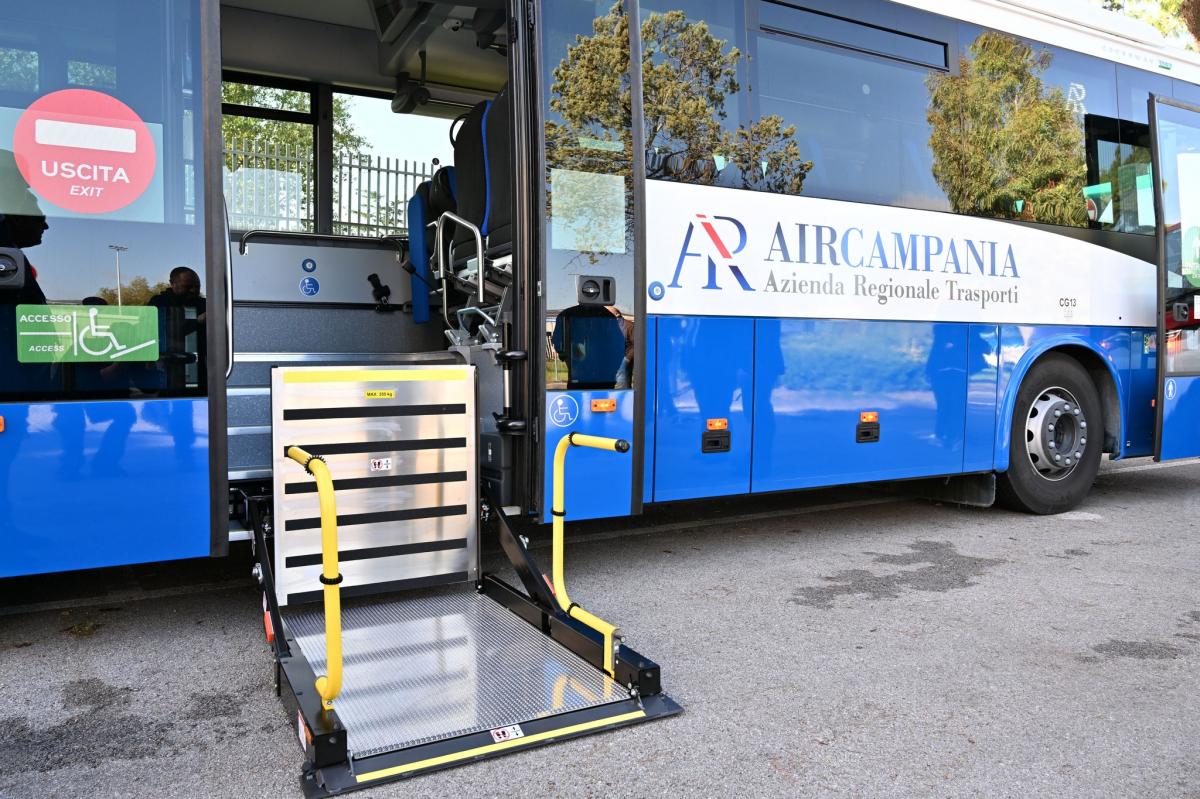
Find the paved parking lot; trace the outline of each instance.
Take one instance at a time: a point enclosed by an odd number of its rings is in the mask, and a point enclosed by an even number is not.
[[[807,494],[796,511],[782,511],[776,501],[738,506],[732,519],[708,513],[702,526],[680,519],[653,533],[588,526],[574,535],[567,554],[573,596],[622,626],[634,646],[662,663],[667,690],[687,709],[682,716],[394,784],[363,795],[384,797],[569,796],[575,797],[762,796],[1200,797],[1200,462],[1162,466],[1137,461],[1105,468],[1088,503],[1074,513],[1048,518],[954,507],[860,491]],[[0,731],[0,795],[7,797],[298,797],[299,748],[272,688],[272,670],[245,553],[230,559],[0,583]]]

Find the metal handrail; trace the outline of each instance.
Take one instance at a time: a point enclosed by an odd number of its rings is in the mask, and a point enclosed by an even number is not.
[[[479,227],[454,213],[448,211],[442,213],[438,218],[435,238],[439,271],[443,276],[443,286],[445,287],[446,266],[443,262],[442,231],[444,224],[447,219],[465,227],[471,231],[475,240],[477,255],[477,268],[478,298],[479,304],[485,302],[484,259],[484,251],[482,235]]]
[[[222,201],[224,212],[224,230],[225,242],[224,251],[225,273],[225,316],[226,350],[227,360],[225,374],[225,380],[229,379],[233,371],[235,354],[234,343],[233,280],[230,227],[227,201],[222,196]]]
[[[332,710],[334,700],[341,691],[343,668],[340,586],[343,577],[339,572],[336,505],[332,477],[323,459],[312,455],[297,446],[290,446],[285,449],[287,457],[301,464],[316,481],[320,509],[322,556],[322,572],[320,580],[323,586],[326,656],[326,674],[316,678],[315,687],[321,698],[323,710]]]
[[[250,239],[263,236],[300,239],[310,241],[355,242],[360,244],[367,241],[387,244],[396,248],[398,261],[403,259],[403,248],[402,241],[393,235],[374,237],[367,237],[337,234],[324,234],[290,231],[281,231],[266,229],[256,229],[245,232],[239,239],[239,253],[244,256],[247,252]]]
[[[602,635],[603,641],[604,671],[615,678],[615,639],[619,638],[619,630],[610,623],[585,610],[570,599],[566,589],[564,571],[564,477],[566,453],[573,446],[583,446],[617,452],[626,453],[630,448],[629,443],[623,439],[608,438],[582,434],[572,432],[560,439],[556,448],[553,466],[552,513],[552,585],[555,599],[566,615],[579,621]]]

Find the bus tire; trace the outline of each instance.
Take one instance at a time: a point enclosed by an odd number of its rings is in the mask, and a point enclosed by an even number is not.
[[[998,475],[997,496],[1001,504],[1013,509],[1041,515],[1061,513],[1077,506],[1089,492],[1098,470],[1104,438],[1104,424],[1098,392],[1090,376],[1079,362],[1065,355],[1052,353],[1039,359],[1027,373],[1017,393],[1011,426],[1008,470]]]

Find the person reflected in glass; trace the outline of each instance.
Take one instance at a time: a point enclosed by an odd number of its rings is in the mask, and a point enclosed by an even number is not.
[[[625,388],[629,386],[633,358],[632,325],[615,307],[593,304],[579,304],[563,310],[556,318],[551,338],[552,346],[568,370],[567,389],[602,389]]]
[[[206,300],[201,293],[201,281],[196,271],[186,266],[178,266],[170,271],[168,286],[149,300],[148,305],[158,308],[160,336],[160,368],[163,374],[164,387],[176,391],[203,385],[202,375],[204,364],[206,317]],[[189,377],[188,365],[196,364],[199,368]]]
[[[206,319],[206,299],[202,296],[200,276],[188,266],[178,266],[170,271],[168,287],[150,299],[148,305],[158,308],[160,336],[160,364],[165,388],[175,391],[190,389],[202,391],[206,381],[205,372],[206,350],[205,341]],[[166,424],[173,441],[176,460],[186,469],[194,465],[196,437],[192,404],[187,402],[172,402]]]

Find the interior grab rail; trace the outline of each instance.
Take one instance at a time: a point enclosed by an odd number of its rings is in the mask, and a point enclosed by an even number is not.
[[[329,469],[322,458],[314,456],[297,446],[287,446],[285,450],[286,456],[302,465],[316,482],[320,509],[322,553],[322,572],[319,579],[323,586],[326,653],[326,674],[316,678],[315,687],[322,700],[323,710],[332,710],[334,700],[341,691],[343,667],[340,597],[340,584],[343,578],[339,571],[336,504],[333,482]]]
[[[471,232],[474,239],[477,257],[477,272],[476,276],[478,285],[477,300],[481,305],[486,301],[485,286],[485,272],[483,239],[479,227],[453,212],[446,211],[441,214],[436,222],[435,239],[437,250],[436,256],[438,264],[438,271],[444,277],[449,271],[448,265],[444,263],[443,236],[443,229],[447,220],[463,226]]]
[[[615,626],[587,611],[571,600],[566,589],[564,573],[564,478],[566,453],[573,446],[583,446],[622,453],[628,453],[630,446],[627,440],[588,435],[572,432],[561,438],[556,447],[553,468],[552,503],[552,585],[555,598],[563,612],[601,634],[603,638],[604,671],[615,678],[615,646],[621,635]]]

